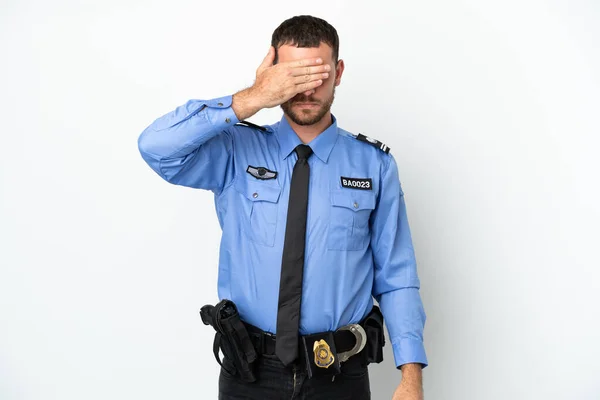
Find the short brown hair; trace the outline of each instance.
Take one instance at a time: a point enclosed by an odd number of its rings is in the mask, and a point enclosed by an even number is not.
[[[336,29],[326,21],[320,18],[308,15],[300,15],[288,19],[281,23],[275,30],[272,35],[271,45],[275,48],[275,58],[274,63],[277,63],[278,59],[277,49],[283,45],[296,45],[296,47],[318,47],[321,42],[328,44],[332,49],[332,58],[337,64],[339,49],[339,39]]]

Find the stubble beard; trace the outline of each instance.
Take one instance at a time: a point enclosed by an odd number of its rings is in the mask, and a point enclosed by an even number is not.
[[[318,109],[308,109],[294,110],[293,107],[294,103],[311,102],[317,102],[309,96],[298,95],[281,105],[281,107],[285,115],[289,117],[295,124],[302,126],[306,126],[315,124],[322,120],[323,117],[330,111],[335,95],[335,87],[331,96],[331,97],[324,102],[319,102],[320,106]]]

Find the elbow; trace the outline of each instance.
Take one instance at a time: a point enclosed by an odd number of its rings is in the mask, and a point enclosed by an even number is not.
[[[163,161],[172,151],[165,142],[165,135],[159,135],[157,131],[153,129],[152,125],[144,130],[139,136],[137,140],[137,147],[142,157],[146,160],[150,159],[159,162]]]
[[[156,141],[152,137],[150,127],[147,127],[139,136],[137,142],[138,149],[143,158],[150,155],[155,154],[155,147]]]
[[[138,138],[137,143],[138,150],[143,160],[160,176],[165,180],[165,176],[161,173],[161,163],[163,158],[156,154],[156,142],[149,133],[149,128],[145,129]]]

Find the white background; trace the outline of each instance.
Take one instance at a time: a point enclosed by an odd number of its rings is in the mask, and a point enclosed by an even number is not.
[[[216,399],[218,368],[212,354],[212,328],[202,325],[197,311],[202,305],[216,302],[217,257],[220,234],[211,193],[171,185],[161,180],[143,161],[137,149],[138,134],[157,117],[190,100],[225,96],[252,84],[255,70],[267,52],[272,31],[287,17],[307,13],[325,18],[338,29],[346,70],[332,110],[343,128],[375,137],[390,146],[398,162],[416,251],[426,312],[425,343],[430,365],[423,371],[426,399],[460,400],[531,399],[600,399],[600,301],[599,212],[600,4],[596,1],[477,0],[368,2],[148,1],[3,1],[0,19],[0,110],[2,123],[0,149],[0,399],[87,399]],[[373,399],[390,399],[399,378],[388,343],[385,362],[371,367]],[[282,112],[277,108],[258,113],[251,121],[271,124]]]

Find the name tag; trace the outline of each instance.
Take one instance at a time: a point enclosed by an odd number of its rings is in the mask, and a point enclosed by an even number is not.
[[[341,183],[343,187],[364,190],[372,190],[372,178],[359,178],[341,177]]]

